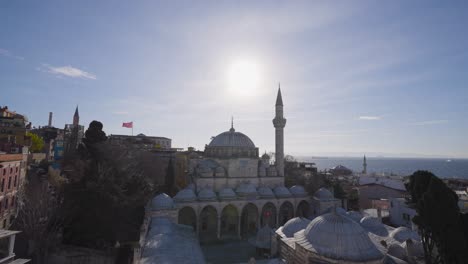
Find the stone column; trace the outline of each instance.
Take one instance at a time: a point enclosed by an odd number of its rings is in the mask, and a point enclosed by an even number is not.
[[[238,238],[241,239],[241,213],[238,218],[238,231],[237,229],[238,233]]]
[[[221,216],[218,215],[217,228],[217,238],[220,239],[220,232],[221,226],[220,228],[221,224]]]

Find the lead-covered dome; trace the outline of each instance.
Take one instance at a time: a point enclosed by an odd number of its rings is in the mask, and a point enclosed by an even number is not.
[[[175,195],[174,200],[177,202],[188,202],[195,201],[197,197],[193,189],[187,187],[187,188],[184,189],[180,191]]]
[[[420,240],[420,238],[418,234],[410,229],[406,227],[399,227],[395,229],[390,233],[390,237],[400,242],[403,242],[409,239],[412,239],[418,241]]]
[[[210,188],[203,188],[203,189],[199,191],[198,195],[198,199],[201,201],[205,201],[216,200],[216,195],[212,189]]]
[[[274,193],[273,192],[269,187],[263,186],[258,188],[258,193],[261,198],[272,198],[274,197]]]
[[[291,197],[292,195],[290,191],[286,187],[282,186],[279,186],[274,188],[274,195],[275,193],[276,197],[281,198]]]
[[[209,144],[210,147],[242,147],[255,148],[255,146],[253,142],[249,137],[244,134],[240,132],[236,132],[233,127],[230,130],[222,133],[213,138],[211,142]]]
[[[322,187],[314,193],[314,197],[319,200],[329,200],[334,199],[333,194],[327,189]]]
[[[356,222],[360,223],[360,221],[362,218],[363,217],[361,213],[356,211],[349,211],[345,213],[347,214],[346,215],[351,219]]]
[[[295,233],[301,230],[306,228],[311,221],[305,218],[301,217],[296,217],[287,221],[281,229],[280,231],[287,237],[293,237]]]
[[[378,218],[369,216],[364,216],[360,221],[361,226],[365,228],[367,230],[379,236],[386,236],[388,235],[388,231],[380,221]]]
[[[239,196],[256,195],[257,195],[257,191],[254,185],[250,183],[242,183],[236,188],[236,192]]]
[[[304,231],[298,233],[298,243],[302,245],[305,249],[309,250],[320,256],[336,260],[343,260],[359,262],[362,261],[369,261],[381,259],[383,255],[372,242],[367,233],[360,225],[343,215],[335,213],[328,213],[315,218],[307,227]]]
[[[290,192],[296,197],[303,197],[307,196],[307,192],[305,190],[303,186],[297,185],[295,185],[289,188]]]
[[[218,194],[220,199],[223,200],[232,200],[237,198],[237,197],[234,191],[230,188],[224,188],[220,190]]]
[[[174,206],[173,199],[168,195],[164,193],[158,195],[153,198],[151,203],[153,211],[154,210],[169,210],[174,208]]]

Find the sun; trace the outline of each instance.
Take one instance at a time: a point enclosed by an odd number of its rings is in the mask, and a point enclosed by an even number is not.
[[[231,64],[228,73],[228,84],[229,92],[235,95],[242,96],[252,96],[258,93],[260,82],[261,77],[259,65],[253,61],[243,60],[241,61],[237,61]]]

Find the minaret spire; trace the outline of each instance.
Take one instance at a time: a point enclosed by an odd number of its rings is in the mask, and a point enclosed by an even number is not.
[[[78,106],[77,104],[75,111],[73,119],[73,125],[77,126],[79,123],[79,117]]]
[[[275,117],[273,120],[273,124],[275,128],[275,158],[276,168],[278,172],[278,176],[284,177],[284,128],[286,124],[286,120],[283,116],[283,104],[281,92],[280,87],[280,83],[278,87],[278,92],[275,107]]]
[[[283,106],[282,96],[281,93],[280,84],[279,82],[277,97],[276,102],[276,106]]]

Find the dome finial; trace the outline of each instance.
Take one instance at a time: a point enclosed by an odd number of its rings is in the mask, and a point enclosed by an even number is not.
[[[232,132],[236,131],[235,130],[233,126],[233,116],[231,116],[231,127],[229,131]]]

